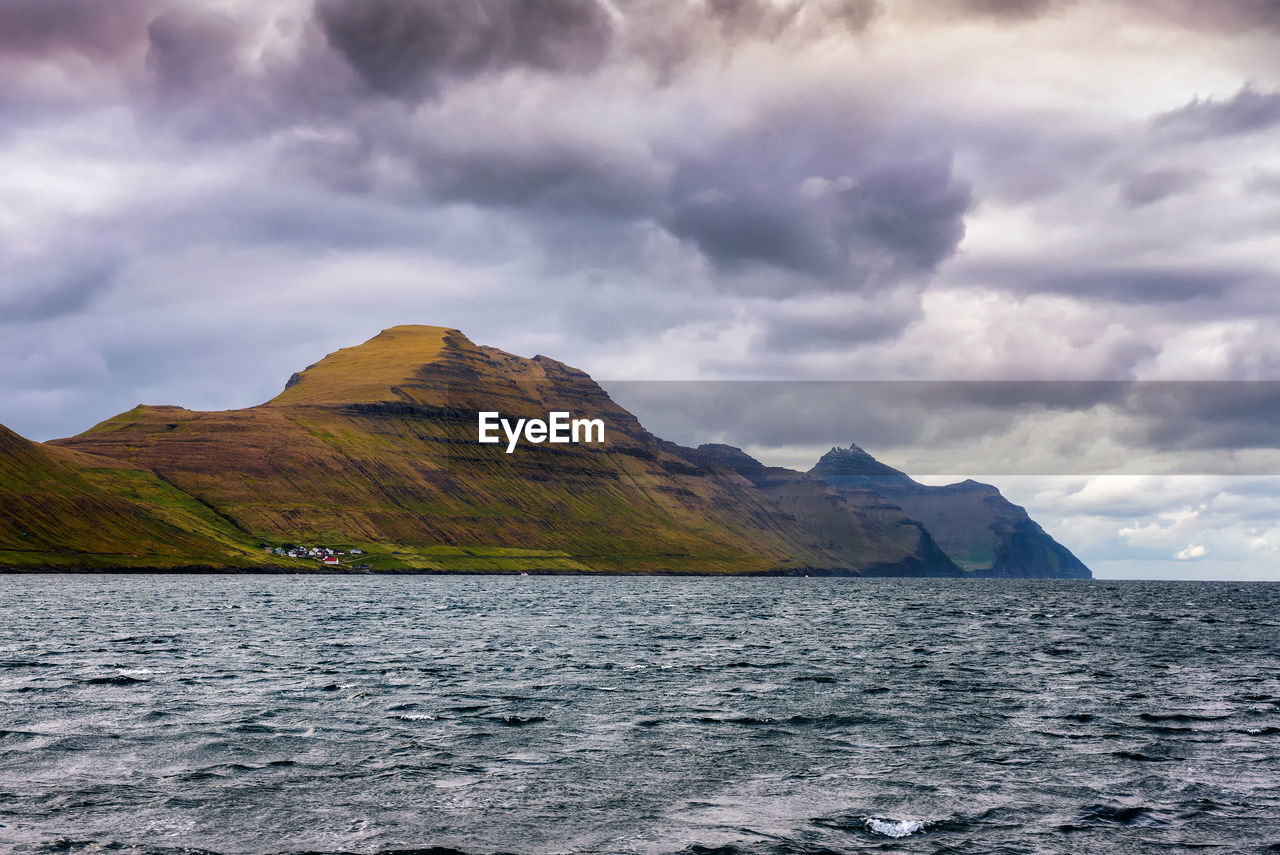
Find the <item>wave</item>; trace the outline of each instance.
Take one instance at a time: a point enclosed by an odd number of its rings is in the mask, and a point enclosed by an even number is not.
[[[1185,713],[1142,713],[1137,717],[1146,722],[1209,722],[1222,720],[1230,717],[1230,715],[1222,715],[1216,716]]]
[[[865,817],[864,822],[867,829],[876,834],[892,838],[899,838],[906,837],[926,829],[930,823],[923,820],[916,820],[912,819],[898,820],[875,817]]]
[[[83,682],[89,685],[105,685],[126,686],[148,682],[146,679],[133,677],[128,675],[120,674],[115,675],[87,678]]]

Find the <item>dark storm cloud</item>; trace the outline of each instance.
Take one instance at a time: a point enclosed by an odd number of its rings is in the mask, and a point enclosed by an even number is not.
[[[0,136],[17,129],[27,120],[40,121],[81,109],[129,99],[145,53],[145,30],[148,21],[165,6],[165,0],[119,0],[115,3],[92,0],[3,0],[0,4],[0,102]]]
[[[515,0],[366,0],[317,0],[316,17],[329,44],[344,57],[372,90],[388,95],[415,96],[435,94],[449,79],[462,79],[518,66],[560,72],[583,72],[596,68],[608,54],[613,30],[609,15],[596,0],[541,0],[532,3]]]
[[[779,198],[776,194],[735,187],[730,192],[717,189],[703,190],[679,201],[671,223],[675,235],[693,241],[709,259],[722,266],[733,268],[749,262],[759,262],[819,276],[838,274],[840,248],[823,233],[823,212],[797,198]]]
[[[800,5],[778,6],[759,0],[706,0],[705,6],[711,18],[719,24],[725,32],[731,35],[748,34],[778,35],[794,23],[800,10]]]
[[[137,45],[141,33],[150,17],[166,5],[162,0],[111,0],[105,3],[100,0],[5,0],[0,6],[0,55],[38,58],[61,53],[74,53],[95,59],[110,58]]]
[[[147,65],[155,83],[157,96],[179,110],[187,99],[206,99],[218,96],[242,74],[239,53],[244,35],[242,24],[228,14],[191,8],[177,8],[155,17],[147,27],[148,48]],[[236,97],[247,100],[251,93],[239,92]]]
[[[341,133],[286,148],[291,164],[341,191],[404,198],[411,191],[427,201],[579,218],[583,239],[597,241],[607,255],[605,225],[652,224],[668,232],[704,256],[717,272],[733,276],[767,270],[808,277],[779,284],[784,289],[862,290],[928,275],[954,252],[964,234],[964,221],[974,202],[968,185],[953,173],[949,153],[930,143],[927,150],[863,127],[852,117],[883,110],[878,104],[852,105],[832,119],[829,105],[818,100],[763,111],[750,128],[703,139],[655,140],[613,132],[612,128],[564,129],[532,123],[524,114],[452,121],[451,103],[430,120],[408,121],[396,111],[384,112]],[[396,180],[383,182],[389,163]],[[477,131],[478,121],[492,122],[494,126]]]
[[[441,148],[425,140],[414,159],[418,177],[431,197],[446,201],[459,201],[484,206],[528,208],[613,217],[645,216],[653,212],[661,197],[661,179],[648,162],[613,156],[606,145],[580,140],[549,138],[520,144],[480,142],[474,147]]]
[[[1194,99],[1183,107],[1156,117],[1152,124],[1156,130],[1177,136],[1197,139],[1248,134],[1270,129],[1280,122],[1280,92],[1263,92],[1247,85],[1229,99]]]
[[[1280,383],[1259,381],[1216,381],[1195,383],[1185,382],[1135,383],[1129,401],[1136,411],[1157,416],[1149,419],[1144,434],[1147,441],[1163,450],[1183,451],[1196,449],[1235,450],[1250,448],[1280,449]]]
[[[758,132],[736,138],[681,162],[672,186],[669,228],[676,235],[696,245],[714,264],[732,271],[756,263],[813,276],[846,288],[858,288],[929,272],[954,252],[964,234],[964,218],[973,203],[969,188],[952,173],[949,158],[941,155],[920,156],[883,150],[852,132],[812,117],[787,130],[784,125],[798,117],[783,115],[771,118]]]
[[[345,193],[407,195],[411,188],[385,178],[387,163],[413,177],[424,200],[657,224],[695,247],[722,272],[760,266],[807,275],[829,288],[858,288],[930,272],[956,249],[971,200],[968,188],[952,175],[947,155],[863,157],[858,145],[846,149],[845,131],[828,123],[781,130],[790,121],[808,122],[812,116],[774,117],[746,139],[719,139],[662,155],[613,151],[598,139],[559,137],[539,131],[468,130],[465,120],[456,138],[414,118],[412,103],[380,105],[367,94],[439,99],[453,83],[518,68],[579,75],[599,70],[625,30],[622,52],[641,52],[645,39],[688,36],[699,53],[713,34],[724,46],[785,35],[808,39],[864,29],[878,8],[871,0],[779,4],[755,0],[658,4],[686,26],[646,17],[641,4],[621,3],[613,13],[596,0],[469,0],[460,4],[434,0],[316,0],[299,39],[281,45],[269,26],[271,13],[127,0],[94,27],[23,0],[25,26],[47,34],[44,42],[138,48],[148,88],[133,95],[152,120],[193,142],[209,143],[313,126],[326,132],[281,142],[282,161]],[[816,100],[808,109],[815,116],[828,108]]]

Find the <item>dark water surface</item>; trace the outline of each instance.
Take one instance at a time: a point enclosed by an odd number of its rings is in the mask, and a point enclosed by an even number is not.
[[[448,846],[466,853],[1039,853],[1280,852],[1280,584],[1031,582],[921,580],[421,577],[0,577],[0,847],[23,852],[357,852]]]

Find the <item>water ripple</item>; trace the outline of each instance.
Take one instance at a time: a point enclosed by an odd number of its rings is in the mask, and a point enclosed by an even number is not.
[[[1280,851],[1280,637],[1280,586],[1255,584],[806,579],[343,577],[98,577],[0,577],[0,848],[30,853],[468,855],[579,853],[722,855],[850,855],[854,853],[1156,853],[1207,848],[1233,852]]]

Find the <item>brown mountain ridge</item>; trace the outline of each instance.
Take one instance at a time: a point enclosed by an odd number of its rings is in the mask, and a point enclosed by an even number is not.
[[[291,571],[324,569],[318,562],[279,556],[264,549],[285,544],[327,545],[349,553],[337,569],[414,572],[704,573],[886,575],[965,575],[919,520],[882,494],[836,489],[815,475],[767,468],[719,448],[687,449],[655,437],[583,372],[546,357],[523,358],[474,344],[456,329],[403,325],[385,331],[362,345],[339,350],[290,378],[283,392],[264,404],[240,410],[197,412],[169,406],[137,406],[76,436],[39,445],[6,432],[0,436],[0,565],[18,569],[217,569]],[[522,444],[515,453],[476,441],[478,411],[499,411],[506,417],[544,418],[555,409],[605,422],[604,444]]]

